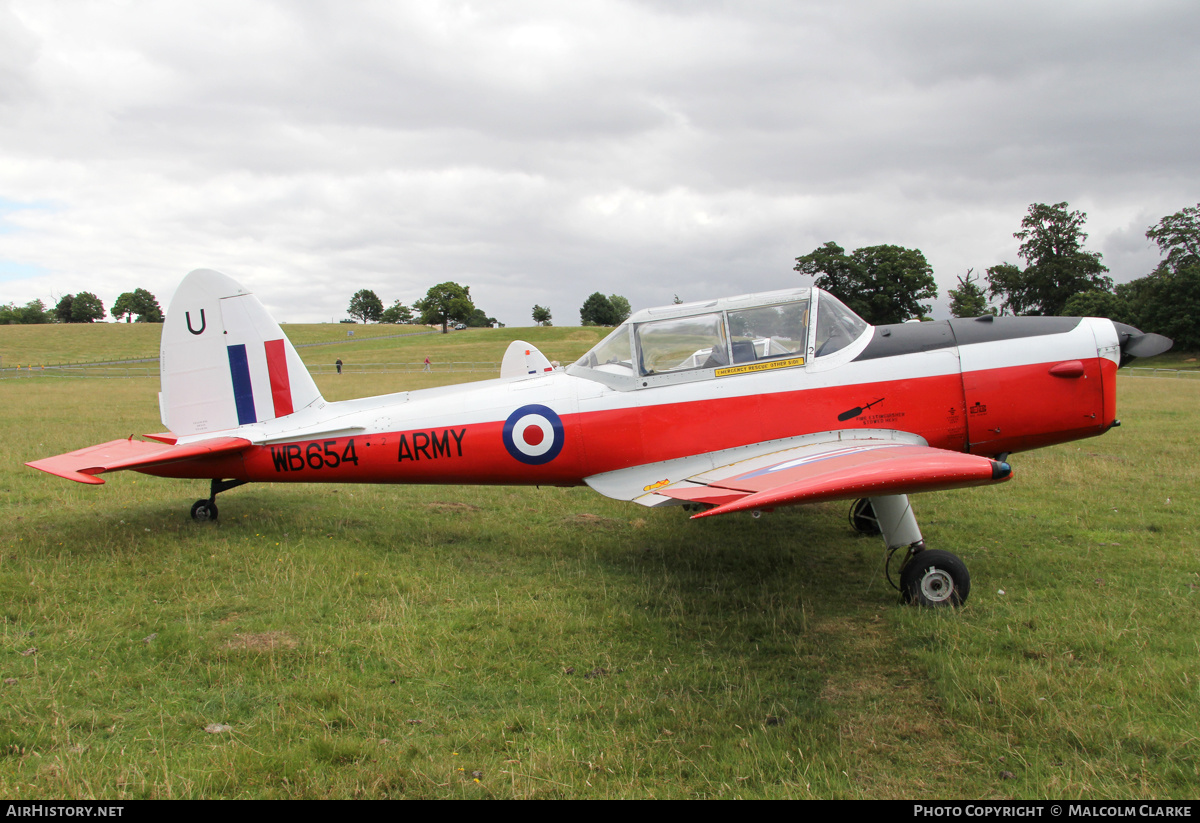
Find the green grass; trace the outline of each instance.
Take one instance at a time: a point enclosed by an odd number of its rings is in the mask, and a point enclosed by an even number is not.
[[[132,359],[157,358],[162,325],[158,324],[86,324],[0,325],[0,363],[6,368],[69,363],[85,363]]]
[[[1154,357],[1134,360],[1130,365],[1140,368],[1150,368],[1188,370],[1195,370],[1200,369],[1200,356],[1195,352],[1177,351],[1173,350]]]
[[[299,353],[306,364],[329,364],[341,358],[348,370],[367,364],[392,363],[421,363],[429,356],[434,370],[444,369],[457,362],[493,363],[497,372],[506,349],[513,340],[522,339],[538,347],[548,359],[567,364],[575,361],[599,341],[611,329],[594,327],[528,327],[497,329],[474,329],[448,333],[369,341],[299,349]]]
[[[159,324],[98,323],[88,324],[0,325],[0,359],[5,367],[105,362],[154,358],[159,357],[159,343],[163,326]],[[377,337],[421,331],[424,327],[383,325],[315,324],[288,324],[282,327],[294,344],[303,345],[322,343],[337,344],[327,348],[343,351],[361,345],[370,346]],[[347,337],[347,330],[355,330],[355,338]]]
[[[221,495],[219,524],[193,524],[187,510],[208,484],[114,473],[103,487],[86,487],[26,469],[21,462],[136,432],[158,431],[155,380],[4,380],[0,480],[7,502],[0,540],[0,793],[9,798],[328,797],[744,797],[1191,798],[1200,780],[1200,688],[1195,630],[1200,610],[1196,448],[1198,386],[1178,381],[1120,378],[1121,427],[1100,438],[1013,457],[1016,479],[999,487],[914,497],[927,542],[960,553],[974,574],[971,601],[956,613],[900,607],[882,575],[880,541],[850,534],[843,503],[786,509],[757,520],[739,516],[688,521],[685,514],[612,502],[585,489],[250,485]],[[329,398],[419,387],[453,375],[319,376]],[[568,329],[537,345],[586,345]],[[439,345],[492,346],[475,331]]]
[[[288,324],[282,327],[306,364],[328,366],[341,358],[349,371],[364,364],[397,363],[421,363],[428,355],[436,368],[446,369],[451,362],[490,362],[498,365],[509,342],[521,338],[540,347],[549,359],[569,364],[597,343],[608,329],[571,327],[538,327],[495,329],[472,329],[444,334],[418,334],[424,327],[388,325]],[[12,325],[0,326],[0,365],[6,368],[77,363],[91,363],[158,358],[162,324],[86,324]],[[353,338],[347,336],[348,329],[356,332]]]

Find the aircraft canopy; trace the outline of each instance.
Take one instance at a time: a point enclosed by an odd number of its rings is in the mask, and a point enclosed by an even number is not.
[[[767,360],[797,360],[796,366],[845,348],[871,327],[836,298],[818,289],[802,288],[658,308],[639,311],[570,367],[567,372],[622,390],[714,377],[723,370]],[[811,321],[814,307],[816,311],[815,327]]]

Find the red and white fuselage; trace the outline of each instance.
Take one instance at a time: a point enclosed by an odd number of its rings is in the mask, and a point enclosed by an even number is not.
[[[746,447],[760,449],[795,438],[833,432],[894,431],[937,449],[993,456],[1101,434],[1115,421],[1115,377],[1120,355],[1117,331],[1110,321],[1091,318],[982,318],[863,329],[831,354],[820,353],[816,322],[805,324],[810,337],[790,352],[737,365],[726,352],[725,363],[649,373],[639,366],[638,336],[644,324],[715,315],[728,326],[731,309],[802,303],[815,316],[836,302],[817,290],[795,290],[638,313],[622,329],[629,333],[629,361],[604,371],[583,361],[565,370],[534,368],[494,380],[339,402],[325,402],[283,349],[284,339],[262,341],[261,372],[250,401],[266,408],[265,420],[214,429],[205,416],[197,433],[175,432],[180,447],[222,435],[248,440],[243,450],[141,469],[162,476],[281,482],[419,483],[577,485],[592,477],[642,466],[656,476],[655,466],[695,455]],[[218,351],[202,377],[234,385],[226,352]],[[217,346],[246,345],[246,334],[215,331]],[[183,313],[187,334],[195,339],[203,306]],[[211,398],[188,372],[188,400]],[[205,315],[205,323],[237,313],[221,305]],[[280,387],[298,386],[295,402],[285,391],[279,417]],[[726,328],[715,342],[737,337]]]

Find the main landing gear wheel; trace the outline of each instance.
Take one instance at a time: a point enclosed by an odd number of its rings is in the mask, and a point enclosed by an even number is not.
[[[859,534],[871,536],[877,536],[882,533],[872,505],[869,499],[863,498],[853,502],[849,514],[849,521],[852,528]]]
[[[215,521],[218,516],[218,509],[214,502],[206,499],[196,500],[191,509],[191,516],[193,520],[200,522]]]
[[[961,606],[967,599],[970,589],[970,580],[967,568],[961,559],[949,552],[941,550],[924,550],[913,555],[901,570],[901,592],[904,599],[913,604],[930,607]]]

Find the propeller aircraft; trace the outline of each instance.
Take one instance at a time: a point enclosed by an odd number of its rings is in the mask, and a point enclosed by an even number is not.
[[[986,317],[871,327],[832,295],[817,288],[796,288],[637,311],[574,364],[559,370],[528,342],[511,342],[497,379],[337,402],[324,400],[288,338],[253,294],[218,271],[196,270],[183,279],[170,304],[161,338],[159,413],[167,432],[110,441],[26,464],[81,483],[100,484],[104,473],[128,469],[160,477],[210,480],[210,495],[191,506],[194,520],[217,519],[216,495],[250,482],[585,485],[608,497],[652,507],[684,506],[699,518],[822,501],[850,500],[853,528],[882,536],[889,557],[903,550],[899,589],[906,600],[927,606],[960,605],[969,595],[970,577],[964,562],[948,551],[926,547],[908,498],[912,493],[996,484],[1011,479],[1011,453],[1099,435],[1116,426],[1116,373],[1122,360],[1167,351],[1172,341],[1107,319],[1052,317]]]

